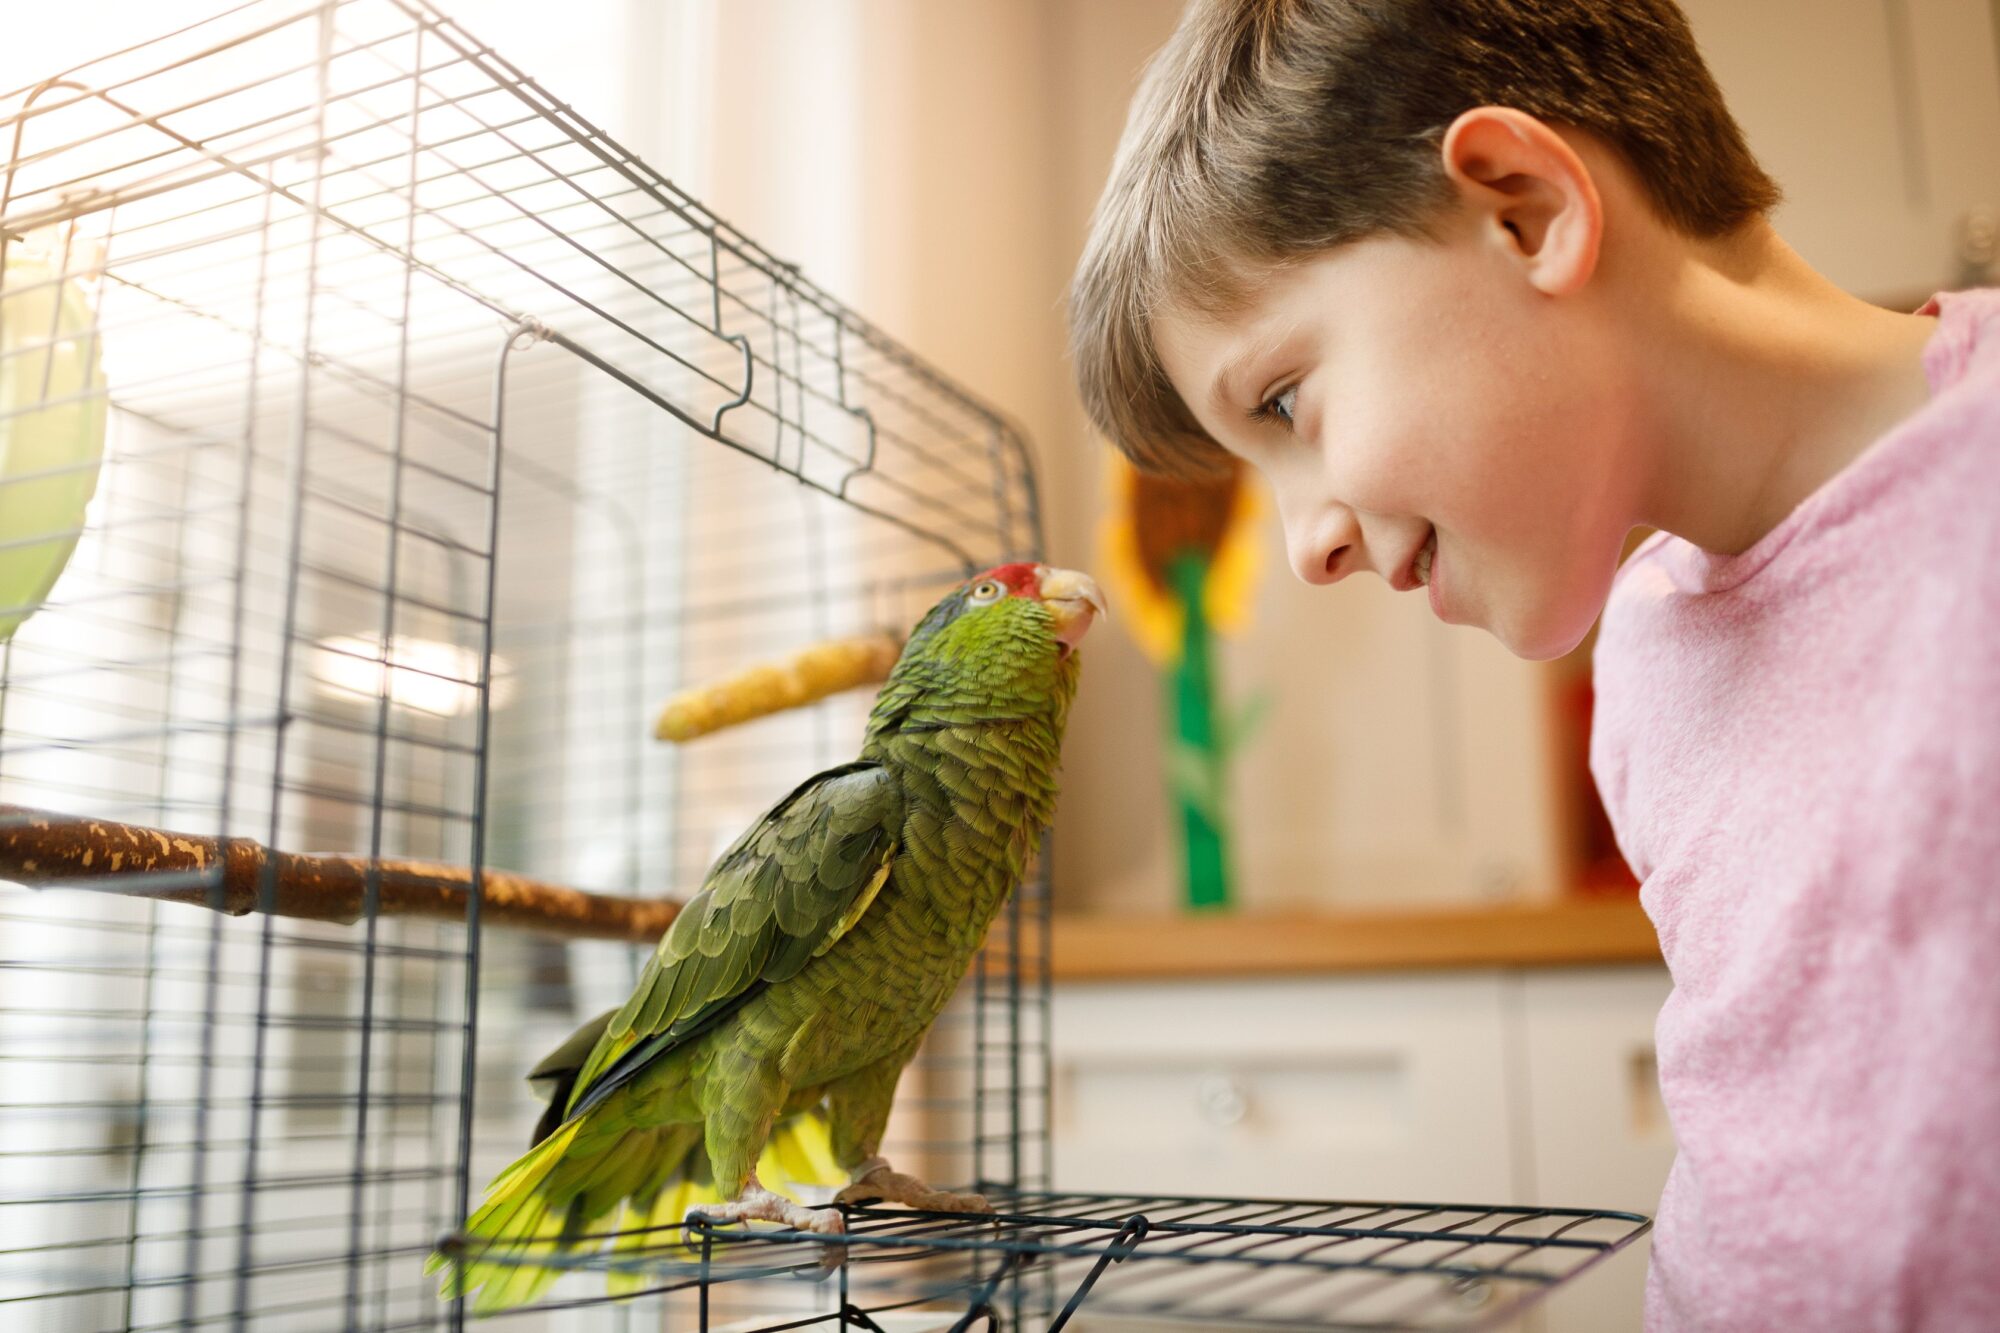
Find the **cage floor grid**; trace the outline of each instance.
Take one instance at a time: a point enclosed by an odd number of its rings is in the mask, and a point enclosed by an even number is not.
[[[553,1260],[565,1266],[645,1276],[648,1293],[697,1292],[701,1328],[710,1328],[710,1288],[745,1279],[789,1276],[824,1282],[823,1311],[763,1325],[768,1328],[877,1329],[874,1315],[920,1307],[959,1313],[951,1328],[1062,1328],[1077,1311],[1218,1329],[1477,1329],[1494,1327],[1643,1234],[1652,1223],[1642,1214],[1600,1210],[1367,1201],[1297,1201],[1133,1194],[995,1192],[993,1216],[851,1207],[844,1239],[786,1230],[695,1224],[643,1236],[619,1232],[620,1247]],[[547,1263],[547,1253],[524,1252],[487,1260]]]

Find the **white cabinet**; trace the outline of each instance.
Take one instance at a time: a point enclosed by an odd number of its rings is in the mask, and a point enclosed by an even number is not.
[[[1623,967],[1515,974],[1510,1032],[1514,1035],[1524,1091],[1515,1136],[1525,1160],[1521,1200],[1543,1206],[1578,1206],[1654,1213],[1674,1154],[1673,1139],[1658,1092],[1653,1042],[1653,1023],[1671,985],[1663,967]],[[1541,1327],[1548,1333],[1604,1333],[1638,1327],[1645,1280],[1647,1237],[1547,1303]]]
[[[1651,1025],[1670,984],[1662,967],[1622,966],[1571,970],[1378,974],[1295,979],[1057,985],[1053,998],[1053,1179],[1064,1189],[1243,1197],[1429,1199],[1654,1211],[1673,1148],[1653,1081]],[[1612,1333],[1639,1328],[1644,1256],[1628,1249],[1569,1287],[1523,1324],[1532,1333]]]
[[[1421,979],[1296,980],[1058,987],[1054,1012],[1054,1175],[1064,1188],[1237,1196],[1368,1198],[1500,1197],[1513,1193],[1502,1089],[1501,979],[1494,973]]]

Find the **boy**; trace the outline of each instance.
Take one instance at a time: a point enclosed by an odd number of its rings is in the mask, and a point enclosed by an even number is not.
[[[1657,1215],[1645,1316],[1650,1329],[1962,1330],[2000,1327],[2000,896],[1989,882],[2000,857],[2000,383],[2000,296],[1966,292],[1903,316],[1850,298],[1806,266],[1765,221],[1778,191],[1751,157],[1671,0],[1197,0],[1141,86],[1071,294],[1072,352],[1094,422],[1140,464],[1190,472],[1225,450],[1259,467],[1275,488],[1294,571],[1313,584],[1369,570],[1532,659],[1574,648],[1602,610],[1592,765],[1676,983],[1658,1024],[1659,1077],[1681,1149]],[[1662,529],[1618,569],[1622,540],[1640,524]]]

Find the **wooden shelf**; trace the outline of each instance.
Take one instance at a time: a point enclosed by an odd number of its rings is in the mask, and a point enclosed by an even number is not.
[[[1621,899],[1407,910],[1151,916],[1057,915],[1053,928],[1052,971],[1056,981],[1218,978],[1264,975],[1478,967],[1537,967],[1615,963],[1659,963],[1660,955],[1654,930],[1636,900]]]

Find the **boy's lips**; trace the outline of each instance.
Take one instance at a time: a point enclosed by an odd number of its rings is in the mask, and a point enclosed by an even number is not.
[[[1415,571],[1419,558],[1431,544],[1435,535],[1435,529],[1431,527],[1396,566],[1388,581],[1393,589],[1400,592],[1411,590],[1421,585]],[[1433,570],[1435,566],[1435,550],[1432,554]]]

